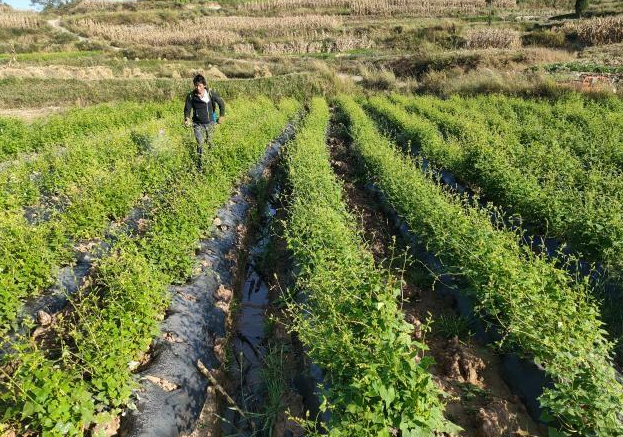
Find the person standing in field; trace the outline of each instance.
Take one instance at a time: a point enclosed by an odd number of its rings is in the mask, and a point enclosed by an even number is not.
[[[209,149],[211,146],[212,134],[217,123],[220,124],[222,119],[225,115],[225,105],[223,99],[214,91],[209,89],[205,77],[198,73],[193,80],[194,90],[189,93],[186,98],[184,110],[185,126],[192,126],[197,143],[197,167],[200,172],[202,169],[203,153],[204,143]],[[216,114],[216,105],[218,105],[218,118]]]

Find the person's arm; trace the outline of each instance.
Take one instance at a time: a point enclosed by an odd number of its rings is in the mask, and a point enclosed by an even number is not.
[[[190,123],[191,119],[190,119],[192,107],[191,95],[189,93],[186,97],[184,109],[184,122],[187,126],[191,124]]]
[[[220,119],[225,116],[225,104],[223,100],[217,93],[213,91],[212,93],[212,97],[218,106],[219,108],[219,117],[217,121],[220,122]]]

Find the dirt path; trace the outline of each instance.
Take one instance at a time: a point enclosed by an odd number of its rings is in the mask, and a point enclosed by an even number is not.
[[[70,34],[76,37],[81,42],[90,42],[92,41],[88,38],[80,35],[63,26],[60,21],[60,18],[50,19],[45,22],[52,27],[60,32]],[[113,45],[108,42],[109,47],[114,51],[118,51],[122,49],[121,48]]]
[[[407,264],[404,274],[397,272],[404,279],[403,294],[405,300],[401,304],[407,321],[416,327],[412,335],[417,340],[424,340],[435,363],[430,369],[438,386],[448,394],[446,412],[447,418],[464,428],[463,436],[477,437],[540,436],[546,435],[545,430],[531,419],[525,406],[517,396],[513,395],[501,376],[502,370],[500,359],[493,351],[476,342],[469,333],[469,325],[459,317],[453,300],[444,298],[434,291],[424,269],[415,263]],[[397,255],[405,250],[398,233],[388,221],[372,194],[365,189],[365,181],[356,165],[356,158],[351,152],[342,132],[334,125],[328,140],[334,170],[344,183],[346,201],[350,209],[361,222],[364,237],[377,262],[386,267],[396,266],[401,267],[405,258]],[[431,332],[427,332],[427,324],[432,328]]]
[[[303,398],[294,386],[296,377],[302,373],[303,353],[295,338],[286,330],[280,296],[291,276],[290,257],[278,230],[284,217],[284,208],[280,199],[281,186],[275,171],[279,165],[279,157],[263,171],[261,179],[253,189],[253,205],[237,250],[237,281],[228,292],[232,305],[227,311],[227,336],[215,344],[213,351],[223,365],[212,371],[221,388],[208,387],[207,401],[194,430],[185,437],[213,437],[221,435],[270,435],[278,437],[303,435],[299,426],[291,419],[289,414],[303,418]],[[233,401],[233,405],[224,397],[223,392]]]
[[[57,113],[61,111],[63,107],[57,106],[51,106],[47,107],[37,108],[32,109],[18,108],[0,108],[0,116],[5,117],[13,117],[20,118],[27,122],[30,122],[38,118],[47,116],[51,114]]]
[[[87,38],[77,34],[66,28],[62,26],[60,22],[60,18],[55,18],[57,19],[51,19],[46,21],[48,25],[49,25],[53,28],[63,33],[71,34],[72,35],[78,38],[80,42],[88,41],[88,39]]]

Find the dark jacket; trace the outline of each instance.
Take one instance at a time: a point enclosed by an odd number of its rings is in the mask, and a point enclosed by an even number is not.
[[[221,97],[214,90],[208,90],[210,98],[209,104],[205,103],[193,90],[188,94],[185,101],[184,114],[185,119],[189,118],[192,110],[193,114],[192,119],[193,122],[199,124],[207,124],[212,122],[212,115],[216,108],[216,104],[218,104],[219,110],[219,116],[225,116],[225,104]]]

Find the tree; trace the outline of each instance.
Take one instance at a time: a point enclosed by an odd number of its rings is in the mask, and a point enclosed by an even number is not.
[[[493,17],[493,0],[486,0],[486,3],[489,9],[488,21],[488,25],[491,26]]]
[[[580,18],[584,12],[585,12],[589,5],[589,0],[576,0],[575,5],[575,9],[577,17]]]
[[[30,0],[32,6],[38,10],[42,9],[45,10],[54,9],[67,4],[75,2],[75,0]]]

